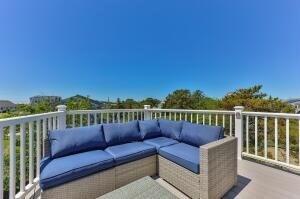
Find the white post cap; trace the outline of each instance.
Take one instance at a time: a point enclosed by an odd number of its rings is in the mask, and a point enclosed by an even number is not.
[[[144,105],[144,109],[150,109],[152,107],[149,105]]]
[[[67,108],[67,106],[65,105],[59,105],[56,107],[58,111],[64,111],[65,112]]]
[[[235,111],[243,111],[244,110],[244,106],[236,106],[234,107]]]

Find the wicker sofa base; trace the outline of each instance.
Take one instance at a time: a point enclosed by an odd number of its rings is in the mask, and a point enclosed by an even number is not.
[[[41,198],[44,199],[75,199],[96,198],[106,193],[114,190],[138,179],[147,176],[154,176],[158,173],[161,178],[165,180],[187,195],[192,198],[213,199],[221,198],[225,193],[237,183],[237,138],[227,137],[226,138],[204,145],[199,148],[200,152],[200,174],[196,174],[181,166],[158,155],[154,155],[109,169],[59,186],[41,192]]]
[[[78,179],[53,188],[51,188],[41,192],[41,198],[44,199],[85,199],[96,198],[106,193],[113,191],[115,188],[115,168],[107,170],[101,172]]]
[[[136,180],[146,176],[152,176],[156,175],[156,155],[154,155],[122,165],[118,166],[115,168],[116,174],[115,176],[116,180],[116,188],[118,188]]]
[[[200,180],[199,175],[192,172],[182,167],[175,163],[166,159],[161,156],[158,156],[158,160],[159,176],[171,184],[191,198],[200,198]]]

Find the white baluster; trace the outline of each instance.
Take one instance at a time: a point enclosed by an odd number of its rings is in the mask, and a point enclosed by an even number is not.
[[[265,117],[264,120],[264,155],[266,159],[267,157],[267,151],[268,147],[267,142],[267,117]]]
[[[290,146],[289,133],[290,129],[289,128],[289,120],[287,117],[286,122],[286,163],[289,164],[290,154]]]
[[[224,129],[225,127],[225,115],[223,113],[222,119],[222,123],[224,123],[222,125]]]
[[[234,116],[230,115],[230,136],[232,136],[232,117]]]
[[[53,128],[54,130],[57,129],[56,124],[56,117],[51,118],[53,119]]]
[[[257,141],[258,137],[258,118],[259,117],[255,116],[255,155],[257,155],[258,149],[258,139]]]
[[[185,113],[185,121],[187,121],[187,113]]]
[[[125,118],[126,116],[124,111],[122,115],[123,115],[123,123],[125,123]]]
[[[26,138],[25,129],[25,125],[24,123],[20,125],[20,192],[24,192],[25,190],[26,176],[25,172],[27,171],[25,169],[26,165],[26,159],[25,161],[26,153],[25,155],[26,147]]]
[[[174,117],[175,119],[173,120],[177,121],[177,113],[175,111],[175,116]]]
[[[182,113],[180,111],[180,120],[182,120]]]
[[[249,153],[249,116],[247,116],[246,119],[246,152]]]
[[[90,119],[90,113],[88,113],[87,116],[87,126],[90,126],[90,121],[91,117]]]
[[[211,125],[211,114],[209,114],[209,125]]]
[[[218,114],[216,114],[216,126],[218,126]]]
[[[80,127],[84,126],[83,125],[83,116],[84,115],[80,114]]]
[[[193,123],[193,113],[191,113],[191,123]]]
[[[94,125],[97,125],[98,124],[97,119],[97,113],[94,113]]]
[[[197,112],[197,124],[199,124],[199,114]]]
[[[13,125],[9,127],[10,141],[10,162],[9,169],[10,173],[9,178],[9,197],[10,199],[14,199],[15,197],[15,190],[16,182],[15,184],[16,178],[16,136],[15,131],[16,127]]]
[[[47,118],[44,118],[43,121],[43,130],[42,134],[43,132],[42,138],[43,142],[42,140],[43,150],[43,156],[45,153],[45,149],[44,140],[46,139],[47,131]]]
[[[118,112],[117,115],[117,122],[120,123],[120,112]]]
[[[113,111],[112,116],[112,123],[115,123],[115,113]]]
[[[278,119],[276,116],[275,121],[275,159],[277,162],[278,158]]]
[[[202,120],[202,124],[205,125],[205,114],[203,114]]]
[[[74,129],[75,125],[75,114],[73,114],[72,117],[72,126]]]
[[[29,122],[29,184],[33,184],[33,173],[34,169],[33,164],[33,122]]]
[[[37,120],[36,125],[36,134],[37,132],[36,137],[36,175],[39,179],[40,171],[40,167],[41,151],[40,135],[41,131],[41,120],[39,120],[41,119]]]
[[[48,129],[49,131],[53,130],[52,125],[52,118],[48,118]]]
[[[169,112],[169,120],[173,119],[172,118],[172,114],[173,113]]]
[[[103,113],[101,113],[101,124],[103,124]]]
[[[106,123],[110,123],[109,118],[109,113],[107,111],[106,116]]]

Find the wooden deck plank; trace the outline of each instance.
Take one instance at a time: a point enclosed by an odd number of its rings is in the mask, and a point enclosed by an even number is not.
[[[284,198],[293,199],[300,199],[300,176],[277,169],[260,164],[248,161],[249,160],[239,160],[238,165],[238,184],[232,189],[223,197],[226,199],[231,199],[235,198],[242,199],[251,199],[255,198],[274,199],[280,199]],[[157,181],[163,186],[180,198],[184,199],[188,198],[183,194],[181,193],[172,186],[160,178],[157,179]]]

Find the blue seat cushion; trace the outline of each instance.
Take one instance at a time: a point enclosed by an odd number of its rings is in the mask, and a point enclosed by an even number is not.
[[[183,125],[182,131],[180,137],[180,141],[197,147],[204,145],[211,142],[216,141],[224,137],[224,131],[222,127],[218,126],[201,125],[189,123],[190,122],[184,122]]]
[[[65,156],[78,153],[87,151],[103,149],[107,146],[102,128],[102,125],[93,125],[95,126],[72,128],[61,130],[55,130],[49,132],[49,138],[51,146],[51,157],[56,158]]]
[[[182,121],[177,121],[165,120],[159,119],[159,125],[161,130],[162,136],[167,137],[174,139],[179,140],[181,131],[182,129]]]
[[[105,149],[105,151],[112,155],[114,158],[116,164],[118,165],[122,164],[136,160],[140,159],[156,154],[156,148],[153,146],[146,144],[142,142],[131,142],[133,143],[128,143],[120,145],[112,146],[109,147]]]
[[[54,159],[46,158],[41,161],[41,166],[40,185],[43,190],[60,185],[91,174],[96,173],[102,170],[110,168],[114,166],[114,161],[112,156],[106,152],[101,150],[95,150],[93,151],[85,152],[67,156]]]
[[[197,174],[199,174],[199,148],[183,143],[179,143],[169,146],[160,148],[159,151],[159,155],[193,172]]]
[[[141,134],[142,139],[148,139],[157,137],[161,136],[161,131],[159,127],[158,122],[157,120],[147,120],[143,121],[139,121],[139,126]]]
[[[144,143],[151,145],[156,147],[157,151],[162,147],[167,146],[168,146],[179,143],[179,142],[173,139],[165,137],[159,137],[155,138],[144,140]]]
[[[134,121],[126,123],[123,124],[119,123],[103,124],[103,128],[106,142],[110,146],[126,143],[138,141],[142,140],[141,139],[141,135],[139,130],[138,123],[137,121]]]

